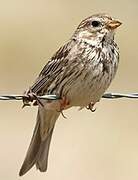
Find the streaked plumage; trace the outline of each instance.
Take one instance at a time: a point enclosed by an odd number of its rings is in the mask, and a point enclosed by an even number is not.
[[[65,109],[74,106],[87,107],[90,103],[94,104],[99,101],[101,97],[110,84],[115,75],[118,65],[119,57],[119,53],[117,45],[114,41],[114,31],[121,23],[113,19],[109,16],[105,14],[96,14],[82,21],[69,41],[63,46],[59,49],[45,66],[38,77],[34,84],[27,93],[35,93],[36,95],[51,94],[55,94],[65,98],[69,101],[64,108]],[[20,171],[20,175],[24,175],[35,163],[38,169],[43,172],[47,170],[48,152],[52,134],[55,123],[60,114],[59,107],[62,102],[53,103],[43,101],[46,107],[42,107],[40,104],[38,108],[38,113],[36,126],[33,137],[28,150],[26,158]]]

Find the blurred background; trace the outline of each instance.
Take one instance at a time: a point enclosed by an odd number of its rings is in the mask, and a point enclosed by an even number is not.
[[[105,12],[119,19],[123,24],[118,30],[116,37],[121,53],[120,64],[117,76],[108,90],[110,92],[121,92],[125,93],[134,92],[138,92],[138,69],[137,71],[138,63],[138,0],[113,0],[115,1],[107,0],[72,0],[68,1],[62,0],[41,0],[37,1],[31,0],[6,0],[4,1],[0,0],[0,94],[20,94],[31,85],[40,71],[47,61],[57,49],[69,39],[76,27],[82,19],[95,13]],[[28,180],[56,180],[115,180],[138,180],[138,104],[137,100],[118,99],[120,100],[102,100],[96,105],[97,110],[94,114],[86,110],[79,111],[75,108],[65,111],[66,119],[61,116],[57,122],[52,141],[50,151],[48,173],[40,173],[34,168],[21,179]],[[18,174],[20,168],[27,150],[35,123],[37,108],[33,107],[21,109],[22,102],[1,102],[0,103],[0,179],[13,180],[19,179]]]

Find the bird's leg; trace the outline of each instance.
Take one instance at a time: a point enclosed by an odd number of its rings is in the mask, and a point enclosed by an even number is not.
[[[36,94],[29,90],[30,91],[25,92],[24,95],[23,100],[23,104],[22,108],[24,108],[26,106],[31,106],[31,101],[32,103],[35,99],[35,103],[34,101],[33,105],[37,105],[39,104],[43,107],[49,110],[56,109],[57,109],[57,111],[61,113],[64,118],[66,118],[63,113],[63,110],[66,109],[69,104],[69,103],[68,99],[64,96],[64,97],[61,98],[63,99],[52,101],[51,100],[47,101],[46,105],[45,106],[37,96]]]
[[[64,95],[60,101],[60,109],[64,110],[65,109],[66,109],[69,104],[69,101]]]
[[[90,103],[89,104],[86,108],[92,112],[95,112],[96,110],[96,108],[94,108],[95,103],[92,102]]]
[[[69,104],[69,101],[68,100],[65,96],[60,99],[58,100],[50,100],[46,101],[45,105],[44,103],[44,108],[47,110],[56,110],[56,111],[61,113],[64,118],[66,118],[63,113],[63,110],[67,109],[67,108]]]
[[[62,115],[65,119],[67,117],[63,114],[63,110],[66,109],[69,104],[69,101],[64,95],[60,101],[60,108],[59,113],[60,111]]]

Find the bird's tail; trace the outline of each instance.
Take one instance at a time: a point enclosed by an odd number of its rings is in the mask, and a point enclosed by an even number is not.
[[[24,174],[32,168],[34,164],[36,165],[37,169],[38,169],[42,172],[44,172],[47,170],[48,158],[49,148],[53,131],[55,123],[60,113],[56,111],[48,111],[43,109],[39,109],[38,112],[37,118],[37,122],[35,127],[32,139],[24,161],[19,173],[20,176],[24,175]]]

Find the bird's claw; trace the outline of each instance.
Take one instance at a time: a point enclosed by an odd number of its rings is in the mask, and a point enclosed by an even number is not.
[[[62,98],[60,102],[60,110],[57,112],[60,112],[64,118],[68,118],[64,115],[63,110],[65,109],[67,109],[65,108],[69,105],[69,101],[65,96],[63,97]]]
[[[67,119],[67,118],[64,114],[62,109],[60,112],[63,117],[63,118]]]

